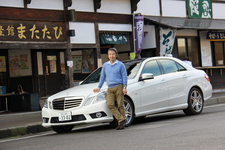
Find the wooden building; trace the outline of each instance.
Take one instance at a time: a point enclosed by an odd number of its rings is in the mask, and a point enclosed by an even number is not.
[[[107,60],[107,49],[111,47],[116,47],[119,51],[121,60],[129,59],[129,53],[133,51],[133,40],[132,25],[133,19],[132,12],[136,10],[136,7],[139,0],[125,0],[116,2],[108,0],[104,1],[98,0],[88,0],[84,1],[76,0],[11,0],[0,2],[0,32],[0,64],[0,86],[6,86],[7,93],[19,93],[23,92],[32,93],[36,93],[41,97],[45,97],[70,87],[74,86],[74,82],[78,82],[82,80],[87,76],[95,69],[100,66]],[[109,34],[112,36],[123,36],[126,42],[118,44],[101,44],[100,39],[100,35]],[[73,66],[69,65],[73,62]]]
[[[225,9],[220,9],[225,6],[224,0],[206,0],[211,7],[206,10],[211,14],[211,18],[191,18],[189,9],[191,0],[9,0],[0,2],[0,86],[6,86],[7,93],[19,93],[19,89],[29,93],[36,93],[41,97],[48,96],[65,89],[73,86],[85,78],[95,69],[107,61],[107,50],[111,47],[116,47],[119,53],[119,60],[125,60],[130,59],[130,53],[134,52],[133,21],[133,16],[137,14],[144,15],[145,20],[144,31],[144,38],[141,56],[143,57],[160,56],[160,42],[161,28],[166,29],[176,29],[176,35],[172,53],[174,57],[182,59],[187,55],[192,61],[194,67],[205,70],[210,77],[214,89],[219,88],[224,88],[225,83],[224,79],[225,71],[225,52],[224,39],[207,39],[207,35],[223,34],[224,30]],[[109,36],[117,41],[122,38],[122,42],[105,43],[105,35]]]

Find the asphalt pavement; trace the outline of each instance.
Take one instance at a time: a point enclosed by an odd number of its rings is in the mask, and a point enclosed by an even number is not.
[[[45,128],[41,126],[42,122],[41,111],[33,111],[31,112],[1,112],[0,115],[0,139],[12,137],[16,136],[20,136],[28,134],[32,134],[51,130],[51,128]],[[205,101],[205,106],[210,105],[225,103],[225,89],[216,89],[218,90],[213,90],[213,94],[211,99],[206,102]]]

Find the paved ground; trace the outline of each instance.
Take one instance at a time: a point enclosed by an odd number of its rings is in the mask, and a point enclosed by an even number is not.
[[[51,130],[51,128],[45,128],[41,126],[42,122],[41,113],[41,111],[35,111],[33,112],[16,112],[0,113],[0,139],[15,136],[41,132]],[[225,103],[225,90],[218,89],[213,91],[213,95],[211,99],[204,104],[206,105],[210,105],[222,103]]]

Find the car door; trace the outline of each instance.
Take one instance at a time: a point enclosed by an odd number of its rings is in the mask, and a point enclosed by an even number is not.
[[[162,75],[162,73],[156,60],[151,60],[146,63],[143,68],[142,73],[151,73],[154,75],[154,79],[145,80],[143,81],[139,81],[138,84],[140,91],[141,102],[142,110],[143,113],[148,114],[148,112],[159,112],[164,108],[169,107],[168,91],[168,87],[167,87],[165,75]]]
[[[161,65],[162,65],[168,86],[169,97],[170,101],[170,106],[176,106],[181,105],[187,102],[187,98],[186,100],[187,94],[185,90],[185,86],[187,83],[187,73],[186,69],[176,62],[172,60],[168,59],[162,59],[160,60],[159,61]]]

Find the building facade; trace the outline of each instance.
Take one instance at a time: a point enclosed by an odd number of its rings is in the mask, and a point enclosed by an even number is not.
[[[51,95],[62,90],[73,86],[75,82],[79,82],[89,75],[92,71],[108,60],[107,55],[108,48],[112,47],[116,47],[119,53],[119,60],[127,60],[134,51],[134,32],[133,19],[134,15],[144,15],[144,36],[141,57],[159,56],[162,33],[162,30],[171,29],[175,30],[176,34],[172,51],[173,56],[182,59],[187,56],[190,58],[194,67],[205,70],[209,75],[214,88],[224,88],[224,81],[223,77],[225,72],[224,57],[225,58],[223,36],[224,30],[223,23],[225,23],[224,0],[117,0],[9,0],[0,2],[0,9],[2,13],[0,15],[0,86],[6,86],[7,93],[18,92],[18,87],[22,86],[23,90],[30,93],[37,93],[42,97]],[[201,8],[198,13],[197,7]],[[215,37],[220,35],[219,39]]]

